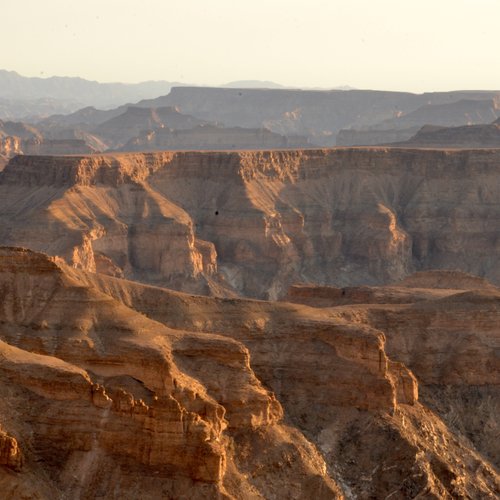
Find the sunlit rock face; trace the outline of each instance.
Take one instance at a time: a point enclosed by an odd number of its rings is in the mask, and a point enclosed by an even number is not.
[[[498,150],[459,150],[351,149],[254,152],[160,153],[65,157],[16,157],[0,176],[0,243],[30,247],[58,256],[77,267],[204,294],[278,298],[284,296],[290,284],[301,281],[332,285],[378,284],[398,280],[418,269],[461,269],[499,282],[499,187],[496,181],[500,159]]]
[[[298,498],[318,490],[324,498],[340,498],[343,494],[334,479],[327,474],[324,459],[299,430],[283,424],[283,408],[273,393],[264,387],[251,368],[249,351],[241,342],[216,334],[202,334],[172,329],[148,318],[105,293],[75,270],[57,264],[45,255],[23,249],[2,247],[0,251],[0,287],[2,291],[2,306],[0,312],[0,366],[1,394],[4,405],[0,419],[0,483],[5,498],[94,498],[99,496],[129,498],[240,498],[271,497],[275,487]],[[293,458],[287,465],[280,466],[284,454]],[[130,282],[118,281],[123,287],[132,286]]]
[[[463,429],[480,434],[471,404],[463,404],[458,417],[449,418],[446,408],[468,394],[462,391],[479,380],[470,378],[470,370],[448,390],[418,359],[417,331],[403,328],[414,320],[412,299],[421,304],[420,315],[434,322],[435,309],[443,299],[453,302],[458,291],[446,290],[429,307],[425,307],[436,291],[419,289],[414,300],[411,291],[374,290],[376,311],[348,302],[357,293],[345,293],[343,306],[315,308],[299,304],[195,296],[69,267],[58,258],[20,248],[0,247],[0,374],[3,409],[0,415],[0,484],[6,497],[51,498],[213,498],[333,498],[409,496],[489,498],[497,494],[498,476],[488,456],[495,450],[479,440],[469,441]],[[431,357],[444,374],[453,370],[453,357]],[[490,349],[496,337],[484,327],[477,332],[478,342],[486,341]],[[476,399],[484,417],[489,415],[481,392]],[[420,375],[428,404],[419,402]],[[392,310],[403,295],[407,309]],[[427,344],[422,344],[421,356],[433,355]],[[392,304],[384,305],[381,297],[392,297]],[[456,418],[466,427],[457,429]],[[415,367],[414,374],[404,362]]]

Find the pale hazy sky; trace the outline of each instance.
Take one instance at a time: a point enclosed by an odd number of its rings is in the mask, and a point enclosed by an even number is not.
[[[347,85],[362,88],[417,91],[464,89],[500,89],[500,0],[195,0],[0,0],[0,68],[14,70],[26,76],[79,76],[93,80],[134,82],[153,79],[212,85],[243,79],[272,80],[286,85],[316,87]]]

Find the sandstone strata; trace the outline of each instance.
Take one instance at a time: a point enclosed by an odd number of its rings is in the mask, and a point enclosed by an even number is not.
[[[341,490],[327,473],[324,458],[300,431],[283,424],[283,410],[279,401],[258,380],[251,367],[249,351],[242,343],[219,335],[173,330],[138,313],[56,264],[46,256],[21,249],[3,248],[0,252],[0,282],[3,298],[0,314],[0,372],[3,407],[0,417],[0,484],[7,499],[22,496],[37,498],[139,498],[239,498],[272,497],[277,491],[287,491],[290,498],[303,498],[311,493],[327,498],[341,498]]]
[[[437,414],[418,402],[417,380],[404,364],[387,358],[383,331],[338,314],[294,304],[197,297],[77,270],[38,253],[14,248],[0,249],[0,285],[4,296],[0,313],[0,372],[3,409],[0,415],[0,484],[6,497],[63,498],[73,497],[170,498],[320,498],[409,496],[482,498],[497,495],[497,476],[493,466],[466,440],[451,431]]]
[[[499,150],[414,150],[381,148],[253,152],[123,154],[79,157],[20,157],[13,159],[0,176],[0,243],[29,246],[63,258],[74,266],[204,294],[226,295],[231,294],[276,298],[284,296],[291,283],[304,281],[333,285],[378,284],[401,279],[416,270],[443,268],[461,269],[499,282],[498,219],[500,193],[497,181],[500,156]]]
[[[461,417],[474,415],[474,409],[462,400],[464,393],[451,393],[441,399],[441,388],[424,382],[425,397],[434,411],[418,402],[417,379],[400,360],[398,350],[393,348],[390,360],[385,355],[385,332],[381,323],[375,329],[356,308],[318,309],[297,305],[240,300],[226,300],[187,296],[183,294],[97,275],[67,270],[77,273],[80,279],[171,328],[218,333],[242,342],[249,348],[251,364],[258,378],[277,395],[290,422],[305,433],[321,452],[329,468],[344,489],[346,496],[384,498],[391,493],[402,498],[420,495],[439,498],[468,495],[473,498],[497,494],[498,475],[487,457],[495,461],[484,444],[456,425],[456,409],[462,407]],[[475,399],[483,405],[481,418],[494,416],[492,403],[480,394]],[[452,369],[451,358],[433,358],[443,372]],[[406,336],[402,321],[400,335],[411,342],[412,335]],[[474,389],[465,378],[461,389]],[[490,344],[491,340],[479,333],[480,341]],[[448,342],[453,342],[453,332],[449,331]],[[465,418],[460,423],[472,428]],[[429,352],[424,348],[420,354],[425,357]],[[493,429],[482,435],[492,437]],[[467,464],[474,463],[472,472]],[[453,408],[451,418],[447,408]],[[471,418],[476,426],[479,419]],[[425,309],[419,313],[425,317]]]
[[[499,431],[497,415],[500,410],[500,373],[499,369],[500,339],[497,327],[500,317],[500,290],[484,280],[460,272],[420,272],[399,283],[382,287],[349,287],[343,289],[305,285],[292,287],[287,298],[292,301],[328,309],[332,314],[383,330],[387,343],[387,350],[391,357],[409,366],[419,381],[419,391],[424,402],[437,411],[454,431],[471,440],[480,451],[498,466],[500,462],[500,449],[497,438]]]

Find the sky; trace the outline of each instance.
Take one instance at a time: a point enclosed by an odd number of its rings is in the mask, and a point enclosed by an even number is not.
[[[178,81],[195,84],[216,85],[236,80],[270,80],[289,86],[330,88],[343,85],[362,88],[410,91],[415,92],[468,89],[500,89],[500,39],[499,34],[500,0],[203,0],[0,0],[0,68],[16,71],[25,76],[79,76],[91,80],[133,82],[152,80]]]

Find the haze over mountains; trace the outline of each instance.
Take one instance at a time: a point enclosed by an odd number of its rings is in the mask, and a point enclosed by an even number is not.
[[[48,100],[58,106],[65,109],[72,108],[71,111],[90,105],[105,108],[115,107],[128,102],[135,102],[139,100],[154,97],[168,93],[172,85],[183,85],[179,82],[153,81],[134,84],[114,83],[101,83],[76,77],[61,77],[55,76],[46,78],[36,77],[24,77],[13,71],[0,70],[0,99],[4,109],[0,108],[0,118],[19,118],[24,116],[17,114],[15,106],[20,106],[23,101],[30,104],[33,108],[31,112],[25,116],[36,116],[38,111],[36,103],[38,102],[41,110],[42,103]],[[53,109],[51,114],[58,111]]]
[[[2,113],[5,118],[0,126],[2,163],[14,154],[80,154],[111,150],[134,151],[237,149],[280,149],[294,147],[329,147],[337,145],[374,145],[409,141],[422,127],[431,126],[447,127],[489,124],[500,117],[500,92],[463,91],[420,94],[363,90],[303,90],[280,88],[270,82],[233,82],[225,88],[189,87],[173,87],[167,81],[133,85],[105,84],[72,78],[28,79],[4,71],[0,76],[8,83],[0,89],[0,96],[9,96],[33,111],[36,107],[28,99],[38,98],[41,104],[50,106],[51,99],[79,96],[82,102],[91,103],[71,113],[65,103],[61,113],[35,119],[36,113],[28,113],[29,120],[19,122],[8,118],[16,114],[14,109]],[[250,87],[266,86],[275,88],[232,88],[246,85]],[[111,103],[124,103],[116,108]],[[17,135],[14,130],[25,130]]]
[[[102,83],[78,77],[25,77],[16,72],[0,69],[0,119],[21,119],[38,117],[63,112],[68,113],[87,106],[92,106],[105,109],[119,106],[126,103],[131,103],[168,94],[172,86],[183,86],[187,83],[163,81],[148,81],[137,83]],[[241,80],[219,85],[220,87],[235,88],[291,88],[271,81],[247,80]]]

